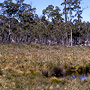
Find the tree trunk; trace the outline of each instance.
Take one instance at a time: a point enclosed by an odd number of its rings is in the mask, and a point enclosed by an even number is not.
[[[73,46],[72,35],[72,25],[70,26],[71,32],[71,48]]]
[[[72,37],[72,15],[71,17],[72,13],[72,10],[70,8],[70,36],[71,34],[70,40],[71,38],[70,43],[71,48],[73,46]],[[71,8],[71,4],[69,7]]]
[[[11,20],[9,20],[9,27],[8,38],[8,42],[10,43],[11,42],[10,38],[11,40]]]
[[[65,44],[68,45],[68,39],[67,26],[67,11],[66,7],[67,9],[66,5],[66,1],[68,0],[64,0],[65,4],[65,9],[64,7],[65,15],[65,32],[66,30],[65,36],[66,36],[65,40]]]

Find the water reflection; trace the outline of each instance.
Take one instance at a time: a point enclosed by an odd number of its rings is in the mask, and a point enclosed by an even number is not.
[[[74,75],[72,75],[71,78],[75,79],[77,77]]]
[[[84,80],[88,78],[84,75],[80,75],[80,77],[83,81]]]
[[[73,75],[70,77],[74,79],[77,78],[81,78],[79,79],[83,80],[87,79],[87,76],[83,75],[79,75],[77,76]]]

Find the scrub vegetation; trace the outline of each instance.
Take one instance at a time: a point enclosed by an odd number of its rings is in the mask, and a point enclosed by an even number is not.
[[[67,48],[68,47],[52,46],[39,45],[37,44],[31,43],[30,45],[22,44],[16,45],[18,44],[0,44],[0,90],[82,90],[83,87],[83,90],[89,90],[90,88],[90,47],[76,47],[78,46]],[[60,70],[62,67],[65,71],[65,75],[61,76],[58,77],[54,75],[52,77],[51,72],[57,73],[56,72],[57,68],[60,64],[61,65]],[[79,77],[77,78],[71,78],[71,75],[80,75],[78,74],[82,74],[87,76],[87,79],[83,80],[82,81]],[[46,77],[42,72],[42,70],[49,74]],[[60,75],[59,73],[58,75]]]

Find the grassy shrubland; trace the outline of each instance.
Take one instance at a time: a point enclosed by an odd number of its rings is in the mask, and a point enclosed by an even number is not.
[[[83,90],[89,90],[90,88],[90,74],[89,76],[90,70],[90,47],[78,47],[66,48],[68,47],[51,46],[37,45],[32,43],[31,45],[27,45],[23,44],[24,45],[8,44],[0,44],[0,90],[82,90],[83,87]],[[75,78],[76,79],[68,78],[64,78],[50,77],[46,77],[42,75],[41,70],[46,70],[50,71],[54,66],[63,65],[68,75],[69,74],[78,73],[84,74],[84,73],[88,75],[87,79],[86,80],[82,80]]]

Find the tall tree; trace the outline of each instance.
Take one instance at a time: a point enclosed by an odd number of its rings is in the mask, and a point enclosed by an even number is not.
[[[67,20],[68,16],[66,15],[68,15],[67,6],[67,0],[65,0],[60,4],[63,5],[64,5],[63,13],[65,16],[65,27],[66,35],[65,42],[67,46],[68,44],[68,37],[67,24]]]
[[[76,11],[75,15],[77,18],[78,22],[80,22],[82,18],[82,16],[81,15],[83,10],[82,10],[80,5],[82,0],[75,0],[74,2],[75,4],[74,5],[75,13]]]
[[[12,2],[12,0],[5,0],[4,2],[0,4],[0,7],[4,9],[2,9],[2,14],[8,18],[9,18],[9,22],[8,23],[9,27],[8,34],[8,42],[11,42],[10,38],[11,40],[11,18],[13,18],[18,10],[18,5]]]
[[[73,33],[72,26],[73,22],[74,21],[72,21],[77,14],[78,14],[78,19],[80,19],[81,18],[80,13],[82,11],[79,10],[80,6],[80,0],[67,0],[67,10],[69,11],[69,15],[70,27],[70,44],[72,48],[73,44],[73,35],[72,37]],[[76,11],[76,12],[75,13],[75,11]],[[73,14],[73,12],[74,12],[74,13]]]
[[[23,2],[23,6],[24,12],[22,12],[20,19],[20,21],[23,26],[22,26],[27,33],[26,38],[27,43],[28,41],[28,44],[30,44],[31,30],[30,24],[34,22],[34,13],[36,9],[31,7],[32,6],[28,4],[24,4]]]

